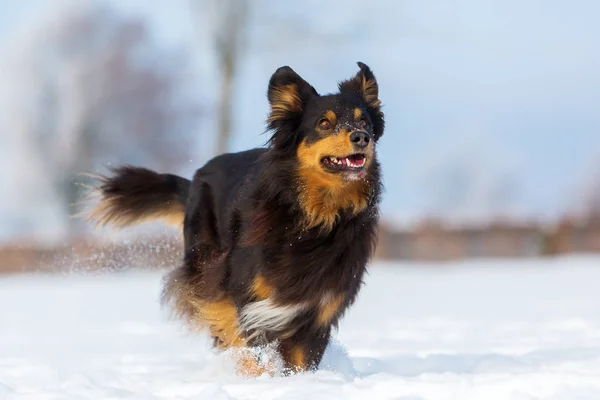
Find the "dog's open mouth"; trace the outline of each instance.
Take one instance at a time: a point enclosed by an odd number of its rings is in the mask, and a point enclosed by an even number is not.
[[[353,154],[346,157],[340,157],[330,156],[324,157],[321,161],[325,168],[333,172],[350,171],[359,171],[363,169],[365,165],[366,161],[366,155],[358,153],[357,154]]]

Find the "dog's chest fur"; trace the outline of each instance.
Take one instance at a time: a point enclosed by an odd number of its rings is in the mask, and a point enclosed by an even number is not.
[[[252,283],[248,289],[252,295],[251,300],[240,309],[241,326],[246,331],[256,331],[278,333],[282,335],[290,334],[305,325],[318,329],[335,324],[344,311],[354,300],[362,283],[367,261],[371,254],[376,222],[365,214],[342,221],[329,233],[324,235],[316,230],[305,231],[294,229],[293,225],[282,224],[274,228],[260,247],[261,265]]]

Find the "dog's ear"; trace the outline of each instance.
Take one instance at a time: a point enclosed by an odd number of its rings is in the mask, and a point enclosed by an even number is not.
[[[318,96],[317,91],[291,68],[286,65],[277,69],[270,79],[268,91],[268,98],[270,105],[270,114],[267,121],[269,129],[275,131],[270,141],[276,147],[281,147],[295,142],[293,135],[301,122],[302,118],[302,114],[309,99],[314,96]]]
[[[360,95],[365,103],[374,126],[374,130],[375,140],[377,140],[383,135],[384,127],[384,115],[381,109],[381,102],[379,98],[379,90],[377,81],[371,69],[364,63],[358,61],[359,71],[352,79],[341,82],[338,86],[341,93],[354,93]]]
[[[269,121],[287,118],[289,113],[298,113],[302,111],[309,98],[318,94],[315,89],[302,78],[291,68],[286,65],[277,69],[270,79],[268,91],[268,99],[270,104],[271,110]]]

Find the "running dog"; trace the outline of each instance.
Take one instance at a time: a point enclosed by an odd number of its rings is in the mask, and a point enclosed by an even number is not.
[[[266,147],[214,157],[198,170],[191,181],[175,175],[158,173],[144,168],[124,166],[113,169],[110,176],[102,177],[97,189],[101,199],[89,216],[100,225],[112,225],[120,228],[159,218],[182,228],[184,239],[183,263],[165,277],[163,302],[193,328],[208,330],[218,349],[248,349],[268,345],[276,349],[287,371],[293,372],[318,369],[333,328],[357,296],[375,246],[379,203],[382,186],[375,145],[384,133],[384,120],[376,78],[367,65],[358,62],[359,72],[353,77],[338,84],[338,93],[321,95],[290,67],[280,67],[271,77],[267,92],[270,109],[267,125],[271,135]],[[239,373],[255,376],[270,370],[250,353],[244,353],[237,362]]]

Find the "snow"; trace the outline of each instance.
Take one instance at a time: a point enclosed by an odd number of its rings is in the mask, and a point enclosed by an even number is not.
[[[187,333],[174,321],[158,308],[161,273],[156,271],[129,271],[120,274],[0,276],[0,399],[298,399],[393,399],[526,400],[599,399],[600,395],[600,259],[591,256],[544,260],[476,261],[439,264],[374,264],[358,301],[340,325],[335,344],[328,349],[321,371],[287,377],[237,378],[229,355],[212,352],[208,338]]]

